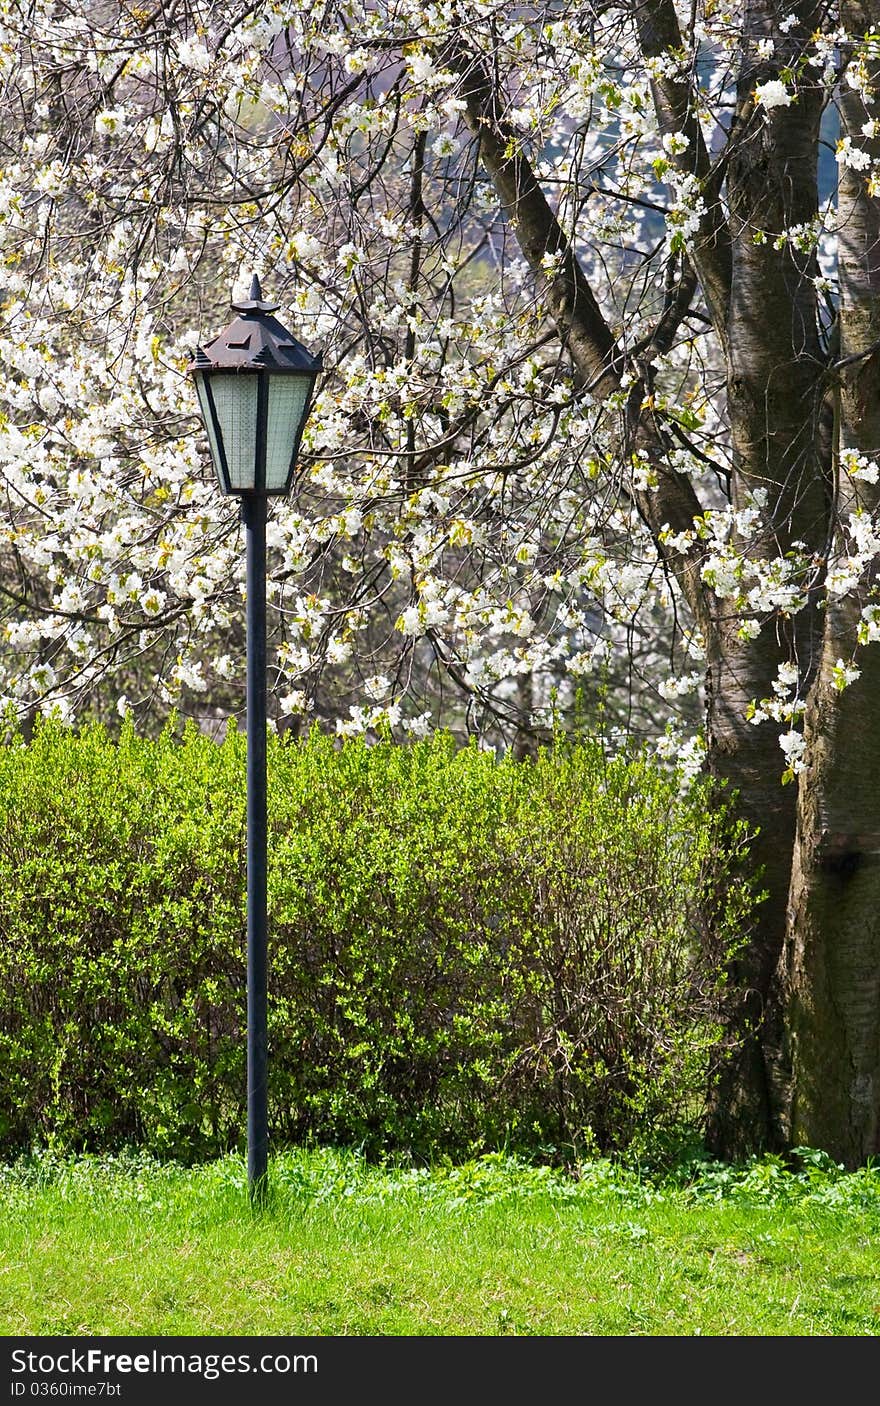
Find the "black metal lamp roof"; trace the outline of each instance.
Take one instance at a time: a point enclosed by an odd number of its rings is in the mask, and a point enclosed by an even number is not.
[[[204,348],[198,347],[189,371],[221,370],[317,373],[323,368],[321,355],[314,356],[272,315],[278,305],[263,300],[259,279],[255,274],[252,280],[249,298],[232,303],[233,310],[240,314]]]

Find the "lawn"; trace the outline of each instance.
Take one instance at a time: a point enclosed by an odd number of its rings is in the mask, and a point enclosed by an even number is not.
[[[880,1330],[880,1170],[846,1175],[815,1153],[792,1172],[770,1157],[736,1168],[700,1163],[662,1181],[601,1161],[581,1167],[579,1178],[497,1155],[456,1167],[394,1169],[371,1166],[354,1154],[320,1150],[283,1153],[272,1161],[272,1202],[266,1211],[253,1213],[247,1202],[242,1161],[233,1157],[190,1169],[133,1154],[112,1158],[62,1159],[40,1154],[0,1169],[0,1332],[6,1336],[133,1335],[527,1336],[623,1335],[877,1335]]]

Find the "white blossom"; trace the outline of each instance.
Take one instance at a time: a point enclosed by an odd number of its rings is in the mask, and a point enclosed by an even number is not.
[[[858,171],[863,171],[869,169],[872,163],[871,154],[865,149],[853,146],[851,137],[846,136],[837,143],[835,156],[839,165]]]
[[[754,91],[754,97],[756,104],[763,106],[768,111],[778,107],[786,107],[791,105],[795,98],[788,90],[783,82],[777,79],[773,79],[757,85]]]
[[[379,701],[387,695],[391,688],[391,681],[386,675],[374,675],[364,680],[364,688],[367,696],[375,701]]]
[[[797,775],[805,769],[805,759],[806,743],[802,733],[792,729],[781,734],[779,738],[779,744],[785,756],[788,768],[792,775]]]
[[[844,660],[839,657],[832,669],[832,680],[835,688],[840,692],[860,677],[861,670],[851,664],[846,664]]]
[[[662,139],[662,145],[663,149],[666,153],[674,156],[681,154],[689,148],[690,144],[690,140],[684,132],[676,131],[676,132],[665,134]]]
[[[161,591],[154,589],[150,589],[141,597],[141,605],[145,614],[154,616],[160,614],[164,607],[167,599],[166,594]]]
[[[418,606],[411,606],[402,612],[397,622],[397,628],[405,635],[416,636],[424,633],[420,612]]]
[[[178,60],[186,67],[201,72],[206,72],[211,67],[212,57],[204,44],[196,40],[178,40],[176,46]]]

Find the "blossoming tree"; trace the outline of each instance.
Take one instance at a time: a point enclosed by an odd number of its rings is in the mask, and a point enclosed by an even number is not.
[[[287,722],[316,717],[346,733],[386,726],[403,737],[455,718],[471,731],[527,749],[604,679],[617,725],[655,733],[659,748],[729,779],[753,825],[768,898],[736,971],[738,1050],[715,1094],[713,1141],[720,1153],[812,1142],[855,1165],[880,1145],[880,761],[874,733],[880,687],[877,490],[880,464],[880,39],[865,0],[640,0],[639,5],[386,0],[264,0],[219,8],[203,0],[161,0],[157,5],[0,0],[0,271],[0,473],[4,490],[0,542],[0,684],[8,707],[75,714],[114,699],[148,719],[187,698],[236,706],[243,568],[235,509],[215,492],[185,370],[194,345],[226,321],[229,296],[257,271],[287,321],[328,366],[305,437],[297,492],[270,521],[274,711]],[[699,693],[706,716],[699,736],[674,727]],[[819,188],[825,146],[837,179]]]

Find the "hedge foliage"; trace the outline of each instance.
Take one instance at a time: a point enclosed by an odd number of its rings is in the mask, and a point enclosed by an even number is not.
[[[645,1147],[682,1126],[699,1126],[721,1024],[725,961],[744,932],[754,898],[743,864],[745,836],[703,784],[681,796],[677,780],[641,757],[610,759],[596,741],[556,747],[532,763],[501,759],[441,736],[408,746],[338,742],[316,732],[298,743],[270,737],[270,1120],[274,1143],[314,1141],[435,1156],[550,1145],[576,1152]],[[95,1152],[133,1143],[190,1160],[243,1144],[245,1074],[245,743],[234,729],[220,745],[189,729],[145,741],[128,726],[117,743],[96,725],[76,731],[45,722],[27,744],[15,737],[0,752],[0,1152],[38,1144]]]

